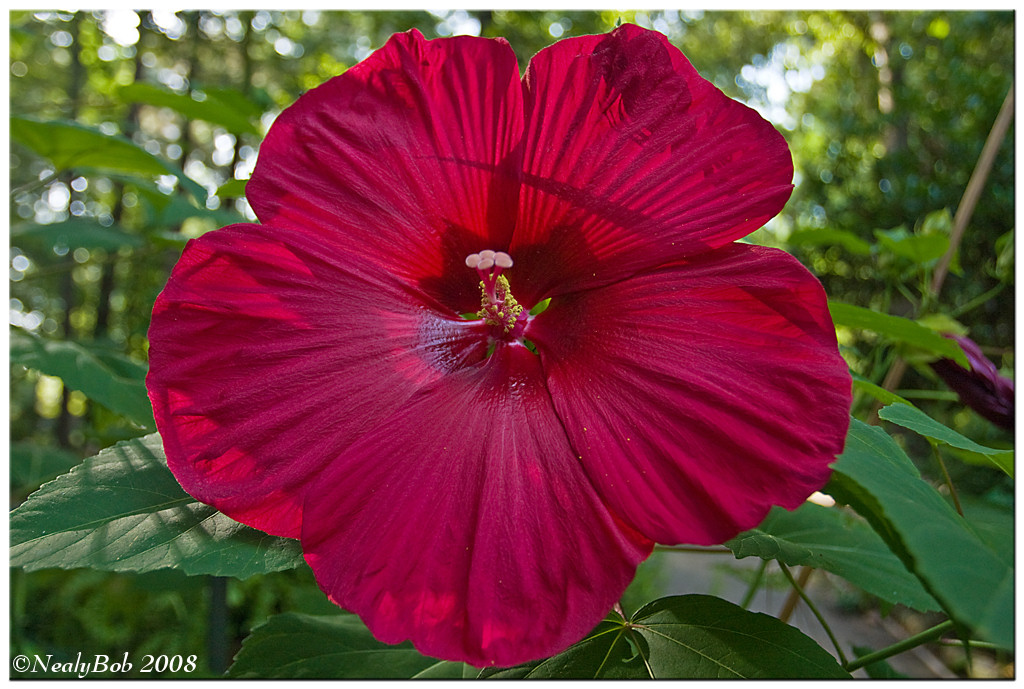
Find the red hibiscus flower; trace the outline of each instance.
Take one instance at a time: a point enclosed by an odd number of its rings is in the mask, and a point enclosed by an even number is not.
[[[246,194],[262,224],[229,226],[190,242],[153,311],[148,385],[170,466],[187,492],[238,520],[276,535],[298,538],[320,586],[337,604],[358,614],[382,642],[412,641],[424,654],[476,664],[509,665],[558,652],[585,635],[612,607],[655,542],[715,544],[759,523],[773,504],[793,508],[824,484],[847,431],[850,384],[819,283],[788,254],[735,242],[779,212],[791,193],[792,161],[784,139],[767,122],[707,83],[662,35],[627,24],[606,35],[564,39],[534,56],[522,80],[513,52],[504,40],[463,37],[427,41],[416,31],[396,35],[365,61],[301,97],[277,119],[266,138]]]

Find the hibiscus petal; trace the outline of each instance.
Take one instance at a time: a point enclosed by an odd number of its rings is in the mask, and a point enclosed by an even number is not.
[[[736,244],[602,288],[557,298],[528,327],[525,334],[537,345],[555,406],[573,446],[604,501],[642,533],[661,543],[717,544],[759,523],[773,504],[792,509],[827,481],[834,456],[843,449],[851,397],[851,378],[839,353],[821,285],[791,256],[775,249]]]
[[[529,271],[533,294],[523,296],[528,303],[564,291],[596,286],[721,245],[749,234],[781,210],[792,191],[793,162],[784,138],[753,110],[729,98],[700,76],[681,53],[662,34],[625,24],[609,34],[565,39],[541,51],[531,60],[525,76],[526,141],[524,151],[524,179],[514,240],[510,250],[522,275]]]
[[[478,324],[444,318],[425,306],[426,297],[409,295],[409,288],[396,279],[307,236],[260,225],[232,225],[190,242],[155,305],[150,332],[150,371],[147,382],[169,465],[187,492],[236,519],[276,535],[298,537],[301,501],[313,477],[376,421],[389,414],[418,389],[433,382],[449,370],[483,358],[486,346]]]
[[[465,255],[486,248],[505,249],[511,236],[517,200],[522,122],[522,96],[516,57],[505,40],[464,37],[426,41],[417,30],[395,35],[366,60],[304,95],[278,117],[261,146],[257,164],[246,194],[261,222],[304,232],[345,232],[347,251],[391,264],[395,273],[421,282],[435,296],[457,311],[476,310],[480,300],[474,281],[466,280]]]
[[[629,583],[637,566],[650,552],[652,544],[614,519],[595,493],[572,452],[545,390],[537,357],[522,347],[500,345],[484,364],[454,373],[421,390],[407,405],[348,450],[323,473],[306,500],[302,547],[320,585],[338,605],[359,614],[378,639],[393,644],[409,638],[426,655],[481,665],[510,665],[556,653],[584,636],[607,613]]]

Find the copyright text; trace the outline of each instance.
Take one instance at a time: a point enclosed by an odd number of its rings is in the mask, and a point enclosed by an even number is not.
[[[91,674],[104,673],[125,674],[138,667],[138,673],[192,672],[197,668],[197,655],[158,655],[146,654],[134,663],[129,659],[129,653],[125,651],[122,657],[112,659],[103,653],[84,657],[79,651],[75,660],[57,659],[51,654],[17,655],[12,658],[12,669],[18,673],[31,673],[64,674],[84,679]]]

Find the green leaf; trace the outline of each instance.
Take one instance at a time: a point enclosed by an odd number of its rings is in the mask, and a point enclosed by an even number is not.
[[[903,226],[892,230],[875,230],[875,236],[879,239],[879,244],[895,255],[908,260],[917,265],[923,265],[936,260],[946,253],[949,247],[949,237],[939,234],[919,235],[909,234]]]
[[[948,208],[943,208],[938,210],[929,212],[921,222],[921,233],[926,235],[931,234],[939,234],[950,235],[953,228],[953,217]]]
[[[190,218],[196,218],[207,221],[215,227],[221,227],[231,224],[248,221],[242,215],[233,210],[224,208],[218,209],[199,208],[178,195],[164,206],[153,218],[154,223],[161,226],[176,226],[180,225]]]
[[[1002,506],[972,495],[965,494],[960,496],[960,501],[965,517],[974,531],[1006,565],[1012,567],[1015,553],[1015,522],[1013,506]]]
[[[623,619],[615,614],[611,614],[594,629],[588,636],[565,651],[549,658],[504,669],[486,668],[480,674],[480,678],[513,679],[626,679],[647,678],[651,676],[644,663],[644,659],[635,652],[635,633],[628,629]]]
[[[851,372],[854,389],[859,390],[868,394],[884,404],[898,404],[912,405],[909,401],[899,395],[888,390],[870,381],[854,372]]]
[[[51,161],[58,170],[79,169],[84,168],[119,173],[154,175],[173,175],[203,206],[206,202],[207,194],[203,187],[188,177],[180,170],[149,153],[124,137],[105,134],[98,130],[74,122],[58,121],[45,122],[13,115],[10,119],[10,135],[12,139]]]
[[[871,254],[872,248],[870,244],[851,232],[836,229],[824,228],[798,230],[792,233],[787,240],[788,244],[795,246],[801,245],[814,246],[830,246],[837,245],[842,247],[852,254],[866,256]]]
[[[478,679],[485,679],[520,680],[532,677],[530,673],[540,665],[542,661],[536,661],[519,665],[508,668],[484,668],[480,673]],[[544,678],[544,673],[538,676]],[[577,646],[572,646],[571,650]]]
[[[889,547],[919,579],[952,619],[972,630],[981,637],[1002,647],[1013,648],[1013,606],[1007,603],[1013,596],[1013,569],[982,540],[933,487],[924,481],[906,454],[885,431],[853,419],[844,452],[833,465],[833,477],[826,490],[838,500],[848,503],[870,522]]]
[[[203,120],[211,124],[222,126],[232,133],[247,133],[259,135],[260,131],[251,121],[249,115],[237,109],[235,102],[226,100],[216,91],[195,91],[190,94],[179,93],[147,83],[137,82],[121,87],[118,92],[120,99],[126,103],[136,102],[174,110],[189,119]]]
[[[144,572],[172,567],[190,575],[205,574],[243,578],[258,574],[297,567],[303,563],[301,550],[296,540],[273,537],[235,522],[211,507],[197,502],[183,491],[167,467],[159,435],[155,434],[122,442],[104,450],[38,490],[10,514],[11,565],[31,570],[52,567],[66,569],[89,567],[102,570]]]
[[[546,660],[499,671],[485,671],[481,676],[500,678],[592,679],[691,678],[717,679],[769,678],[850,678],[831,655],[798,630],[769,615],[751,612],[717,597],[693,594],[659,599],[638,610],[629,621],[609,617],[585,639],[564,652]]]
[[[529,314],[532,316],[538,315],[546,310],[549,306],[551,301],[551,297],[549,297],[539,302],[533,307],[529,310]]]
[[[966,356],[957,343],[911,320],[836,301],[828,301],[828,308],[836,325],[869,330],[873,331],[894,341],[918,347],[938,356],[955,360],[967,369],[969,365]]]
[[[251,120],[259,120],[267,109],[275,108],[275,103],[265,88],[251,88],[245,93],[236,88],[211,86],[193,81],[193,86],[209,98],[213,98],[245,116]]]
[[[971,440],[931,418],[916,408],[903,405],[891,405],[879,410],[878,416],[885,420],[913,431],[936,442],[988,457],[992,463],[1013,478],[1013,452],[1008,450],[983,446]]]
[[[1012,478],[1014,477],[1015,453],[1013,450],[1007,450],[993,454],[982,454],[956,448],[950,447],[947,452],[966,464],[977,465],[991,467],[994,465]]]
[[[12,329],[10,333],[10,362],[37,370],[44,374],[61,378],[67,387],[76,390],[114,412],[122,415],[145,428],[151,429],[155,427],[150,403],[143,378],[123,376],[126,367],[138,365],[112,352],[99,355],[76,342],[42,339]],[[118,365],[110,363],[113,358],[123,359]]]
[[[70,249],[81,248],[114,251],[124,247],[137,247],[145,244],[141,237],[128,233],[116,226],[104,226],[94,220],[82,218],[73,218],[65,221],[46,225],[24,223],[12,227],[10,235],[11,244],[21,248],[48,251],[55,246],[64,246]]]
[[[941,334],[947,334],[966,335],[970,332],[964,325],[955,319],[948,315],[943,313],[933,313],[919,318],[915,321],[919,324]]]
[[[996,255],[995,264],[990,273],[1001,282],[1008,283],[1012,283],[1015,273],[1014,269],[1015,257],[1015,251],[1014,230],[1011,229],[999,237],[996,241],[994,246]]]
[[[449,661],[437,661],[437,662],[412,676],[411,679],[441,679],[445,680],[458,679],[472,679],[477,677],[480,671],[465,663]]]
[[[216,192],[216,196],[223,198],[236,198],[245,196],[246,187],[248,180],[234,179],[230,179],[219,187]]]
[[[295,613],[284,613],[270,618],[247,637],[228,671],[228,676],[234,678],[403,679],[407,679],[437,666],[438,660],[421,655],[408,641],[395,646],[378,642],[356,615],[310,615]],[[457,666],[461,677],[461,663],[452,663]]]
[[[820,568],[838,575],[867,592],[891,603],[904,605],[922,611],[936,611],[940,607],[924,589],[919,581],[889,549],[885,543],[866,522],[841,509],[806,503],[793,512],[776,507],[758,528],[741,534],[725,544],[739,558],[755,556],[765,559],[776,559],[788,565]]]
[[[125,356],[114,348],[118,347],[109,339],[97,339],[89,341],[81,342],[77,344],[98,359],[118,376],[144,382],[148,372],[148,365],[133,360]]]

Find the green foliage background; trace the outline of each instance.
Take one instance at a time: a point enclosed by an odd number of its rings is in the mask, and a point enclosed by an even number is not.
[[[951,220],[1014,77],[1014,20],[1011,12],[535,12],[513,11],[393,12],[14,12],[10,13],[11,420],[11,506],[15,506],[42,483],[116,442],[153,432],[149,408],[119,408],[117,402],[143,394],[149,311],[186,239],[232,222],[254,220],[243,194],[262,137],[274,116],[298,96],[354,64],[396,32],[416,27],[429,38],[461,31],[508,38],[524,68],[530,56],[559,37],[604,32],[623,20],[662,30],[719,89],[757,108],[777,125],[791,144],[797,172],[796,191],[784,212],[750,240],[790,250],[817,274],[832,300],[913,319],[934,328],[969,333],[1004,373],[1013,374],[1013,273],[1014,163],[1011,126],[964,235],[953,271],[937,294],[929,287],[937,260],[948,246]],[[200,675],[221,674],[249,632],[273,613],[332,614],[306,569],[261,575],[245,580],[186,576],[170,569],[135,575],[83,570],[12,571],[11,653],[149,653],[200,655]],[[854,372],[879,385],[899,356],[912,363],[896,392],[970,438],[997,448],[1010,447],[1013,438],[967,409],[930,372],[924,355],[870,331],[840,327],[840,342]],[[1007,475],[988,466],[957,462],[949,468],[962,491],[999,506],[1013,505]],[[927,476],[935,473],[927,443],[910,433],[904,443]],[[854,413],[867,419],[876,400],[858,393]],[[643,571],[632,596],[657,576]],[[119,154],[109,135],[134,144]]]

